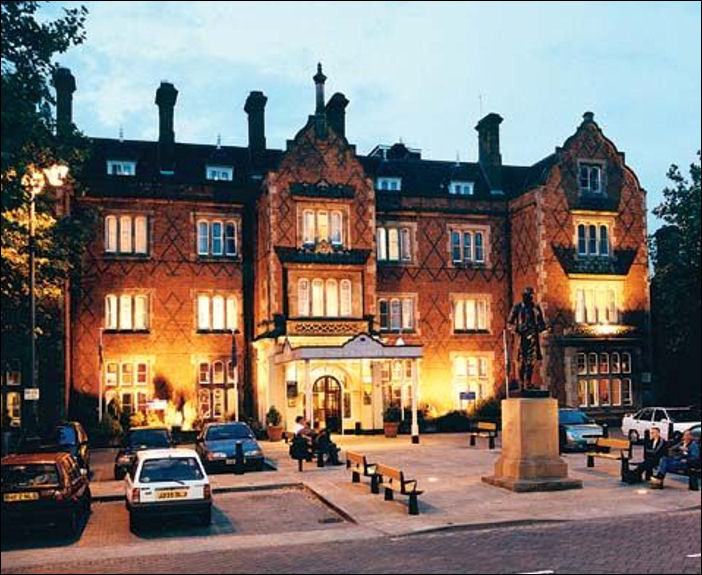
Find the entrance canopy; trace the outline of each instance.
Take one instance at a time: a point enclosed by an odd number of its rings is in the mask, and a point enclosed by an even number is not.
[[[293,348],[287,339],[283,345],[283,350],[276,355],[274,360],[276,364],[283,364],[294,361],[305,360],[364,359],[420,359],[422,355],[422,345],[387,345],[367,334],[359,334],[343,344],[338,346],[302,346]]]

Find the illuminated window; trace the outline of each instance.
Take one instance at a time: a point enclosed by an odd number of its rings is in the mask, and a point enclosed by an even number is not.
[[[236,297],[230,296],[226,298],[226,329],[230,331],[236,330],[238,325],[238,301]]]
[[[399,233],[397,228],[388,228],[388,260],[393,261],[399,260]]]
[[[148,250],[147,240],[148,234],[147,218],[144,216],[137,216],[134,220],[134,251],[138,254],[146,254]]]
[[[484,297],[465,297],[461,296],[454,299],[453,305],[454,317],[454,332],[471,331],[483,331],[488,329],[488,323],[487,319],[488,309],[488,300]]]
[[[116,295],[112,294],[108,294],[105,298],[105,329],[112,330],[117,329],[118,323],[118,300]]]
[[[146,385],[148,382],[148,364],[144,363],[136,363],[136,381],[137,385]]]
[[[327,279],[326,284],[326,317],[337,317],[339,313],[338,284],[336,280],[332,279]]]
[[[217,295],[212,297],[212,330],[223,330],[225,326],[225,314],[224,299],[221,295]]]
[[[298,280],[298,316],[308,316],[310,312],[309,297],[309,281],[303,278]]]
[[[210,373],[210,364],[202,361],[199,365],[198,378],[198,383],[202,385],[209,384],[211,380],[210,379],[211,374]]]
[[[212,390],[212,416],[215,418],[221,418],[224,414],[224,405],[225,399],[224,390],[220,388]]]
[[[589,407],[631,405],[631,379],[621,379],[619,374],[626,363],[626,369],[631,370],[631,357],[629,352],[611,351],[613,352],[595,352],[585,353],[581,352],[577,354],[578,374],[593,377],[581,377],[578,381],[578,392],[580,405]],[[583,365],[587,357],[587,368]]]
[[[305,210],[303,213],[303,243],[307,245],[313,245],[315,242],[315,215],[314,211],[310,210]]]
[[[609,379],[599,379],[599,397],[600,405],[609,405],[610,403],[609,385],[610,383]]]
[[[611,401],[612,405],[618,406],[622,404],[621,397],[621,380],[617,378],[611,380],[611,388],[612,396]]]
[[[401,178],[393,177],[379,177],[376,181],[376,190],[393,191],[401,191]]]
[[[490,394],[490,387],[489,382],[491,358],[483,355],[462,355],[455,358],[453,364],[453,377],[456,406],[460,409],[466,409],[465,402],[461,402],[460,397],[460,392],[474,392],[476,400],[486,399]]]
[[[324,314],[324,282],[320,279],[314,279],[312,282],[312,315],[316,317],[322,317]]]
[[[210,330],[210,298],[205,295],[199,295],[197,299],[198,305],[198,330]]]
[[[387,259],[387,240],[386,229],[382,227],[378,227],[376,231],[377,257],[378,261],[383,261]]]
[[[224,383],[224,376],[225,378],[224,370],[224,363],[221,361],[215,361],[212,365],[212,382],[215,384],[220,384]]]
[[[448,187],[450,194],[455,195],[473,195],[474,186],[474,182],[464,181],[451,181]]]
[[[122,363],[121,366],[120,385],[125,386],[131,386],[134,381],[133,375],[134,371],[132,363]]]
[[[579,379],[578,382],[578,398],[579,406],[586,407],[587,405],[587,393],[588,385],[586,379]]]
[[[148,328],[149,309],[148,304],[148,297],[145,295],[136,295],[134,298],[134,330],[147,330]]]
[[[234,169],[230,166],[226,166],[206,165],[206,179],[212,181],[233,181],[233,173]]]
[[[321,210],[317,212],[317,222],[316,239],[322,241],[329,241],[329,225],[328,212],[325,210]]]
[[[119,374],[119,364],[115,362],[109,362],[106,364],[105,375],[105,386],[115,386],[118,384]]]
[[[105,216],[105,251],[112,253],[117,252],[117,243],[118,231],[117,218],[113,215]]]
[[[21,419],[21,396],[19,392],[13,392],[15,391],[6,393],[6,406],[7,416],[10,421],[15,425],[17,425]]]
[[[132,252],[132,216],[120,216],[119,222],[120,228],[120,234],[119,251],[122,253],[128,253]]]
[[[331,239],[331,243],[336,246],[340,246],[343,242],[342,221],[342,213],[339,211],[332,211],[330,215]]]
[[[232,331],[236,329],[238,325],[238,302],[236,296],[223,296],[218,294],[212,296],[201,294],[197,296],[197,325],[199,331]]]
[[[614,287],[591,287],[589,288],[577,288],[575,294],[575,320],[578,323],[595,324],[616,324],[618,321],[618,313],[616,291]]]
[[[119,301],[119,330],[131,330],[133,325],[132,320],[132,295],[125,294],[120,296]]]
[[[389,225],[377,228],[376,232],[377,250],[377,257],[378,261],[402,262],[406,263],[412,261],[412,233],[410,228]]]
[[[340,281],[340,315],[343,317],[347,317],[351,315],[352,311],[352,285],[350,280],[346,279]]]
[[[400,330],[402,325],[402,309],[400,301],[397,299],[392,299],[390,302],[390,329],[394,331]]]

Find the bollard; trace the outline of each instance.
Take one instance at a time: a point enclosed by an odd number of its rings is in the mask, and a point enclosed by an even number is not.
[[[298,459],[298,472],[302,472],[303,470],[303,459]]]
[[[234,473],[238,475],[244,474],[245,470],[245,464],[244,457],[243,446],[242,442],[238,441],[235,448],[235,460]]]
[[[324,459],[324,454],[321,450],[317,450],[317,467],[323,468],[325,466]]]

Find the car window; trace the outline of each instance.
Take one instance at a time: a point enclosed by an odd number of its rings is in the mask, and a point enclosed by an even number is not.
[[[73,427],[67,425],[63,425],[55,428],[55,438],[56,442],[60,445],[74,445],[78,443],[76,433]]]
[[[208,441],[212,441],[232,439],[249,439],[254,437],[250,429],[246,424],[238,424],[214,425],[208,427],[205,434],[205,439]]]
[[[637,417],[637,419],[650,421],[652,416],[652,409],[648,408],[644,409],[642,409],[639,413]]]
[[[661,421],[665,419],[667,419],[667,415],[665,411],[661,409],[657,409],[654,411],[654,415],[653,420],[656,421]]]
[[[675,421],[684,422],[688,421],[692,422],[700,420],[700,412],[697,410],[689,408],[683,408],[679,409],[667,409],[671,420],[675,422]]]
[[[143,483],[148,483],[170,481],[182,481],[203,479],[203,474],[197,459],[193,457],[173,457],[175,458],[152,459],[148,459],[143,462],[139,477],[139,481]]]
[[[578,411],[566,411],[564,410],[559,412],[559,423],[563,425],[574,425],[592,423],[592,421],[585,413]]]
[[[18,488],[22,488],[42,486],[58,486],[60,482],[58,470],[55,464],[30,464],[26,465],[2,465],[2,486],[3,490]]]
[[[130,446],[133,448],[153,448],[170,447],[170,437],[166,429],[143,429],[130,432],[128,441]]]

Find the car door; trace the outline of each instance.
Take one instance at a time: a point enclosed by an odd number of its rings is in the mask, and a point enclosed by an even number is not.
[[[641,439],[643,439],[645,431],[650,429],[652,424],[653,410],[652,408],[643,408],[639,413],[634,422],[635,428]]]
[[[669,440],[669,417],[666,410],[659,408],[655,408],[653,416],[653,421],[652,426],[658,427],[661,433],[661,437],[665,440]]]

